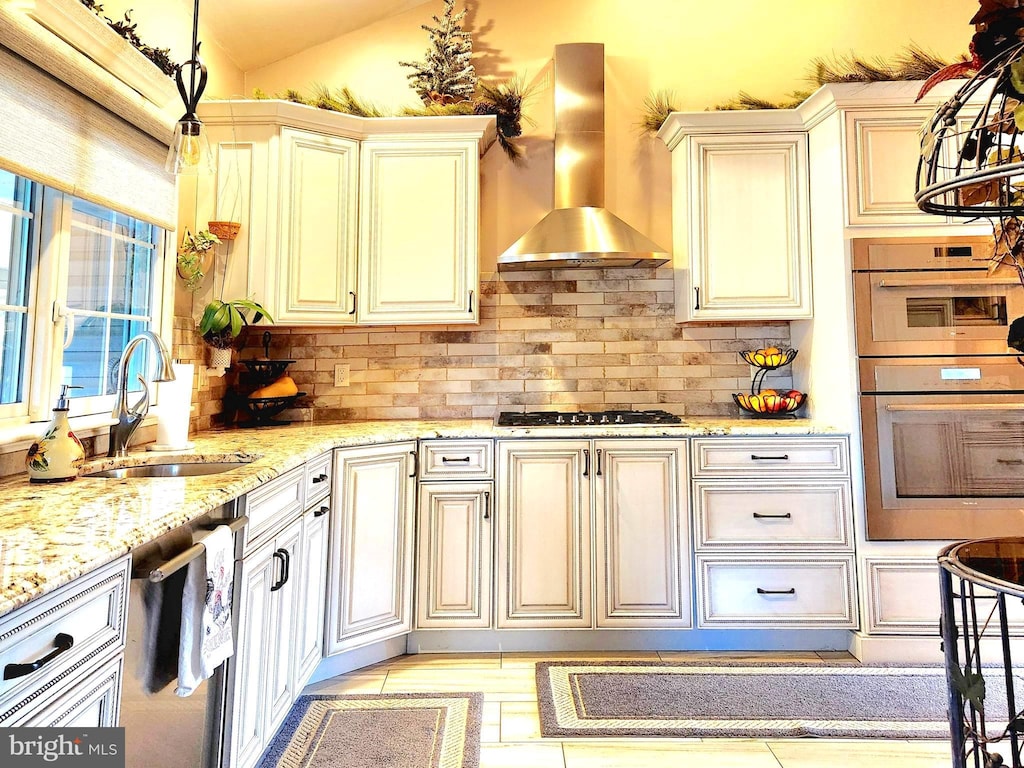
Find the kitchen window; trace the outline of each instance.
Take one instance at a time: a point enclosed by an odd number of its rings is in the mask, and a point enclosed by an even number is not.
[[[160,227],[0,170],[0,315],[3,344],[0,364],[0,427],[48,419],[61,384],[72,385],[71,417],[102,414],[112,409],[121,352],[131,336],[148,329],[159,333],[163,289],[165,233]],[[133,357],[129,377],[130,391],[141,390],[137,377],[148,370],[149,349]]]

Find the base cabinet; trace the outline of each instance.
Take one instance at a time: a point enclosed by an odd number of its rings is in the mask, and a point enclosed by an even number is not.
[[[493,484],[489,482],[424,483],[419,489],[417,520],[418,539],[417,554],[417,611],[416,624],[418,628],[486,628],[491,625],[492,507]]]
[[[330,533],[326,652],[330,654],[407,633],[412,630],[413,555],[416,443],[408,442],[362,448],[338,449],[335,454],[334,473],[334,510]]]
[[[686,441],[643,440],[500,441],[498,446],[497,575],[497,627],[688,627],[691,622],[689,532],[686,498]]]

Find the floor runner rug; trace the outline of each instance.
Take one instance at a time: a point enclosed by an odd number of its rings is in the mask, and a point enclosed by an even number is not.
[[[259,768],[478,768],[479,762],[483,693],[444,693],[440,694],[306,695],[299,698],[265,754]]]
[[[569,736],[752,737],[816,736],[842,738],[948,738],[946,682],[942,667],[917,667],[778,663],[668,662],[545,662],[537,664],[537,684],[542,736],[561,738]],[[1005,713],[1005,687],[996,680],[989,680],[986,704],[995,712]]]

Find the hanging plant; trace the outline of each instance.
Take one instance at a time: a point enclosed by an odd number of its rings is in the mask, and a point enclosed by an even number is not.
[[[275,322],[269,312],[259,303],[249,299],[238,299],[225,301],[215,298],[206,305],[199,326],[199,331],[205,342],[216,349],[227,349],[233,347],[243,328],[250,323],[257,323],[264,319],[271,323]],[[248,319],[252,312],[252,320]]]
[[[193,235],[190,231],[186,229],[177,253],[177,270],[179,275],[185,282],[186,290],[195,291],[211,267],[215,253],[214,248],[222,242],[216,235],[207,230],[199,231]]]

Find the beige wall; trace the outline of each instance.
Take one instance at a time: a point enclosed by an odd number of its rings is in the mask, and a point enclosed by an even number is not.
[[[975,0],[788,0],[717,3],[676,0],[467,0],[478,69],[481,75],[523,74],[538,87],[527,112],[538,124],[526,132],[527,165],[514,168],[495,146],[483,162],[481,241],[482,268],[490,269],[501,252],[552,207],[552,105],[550,61],[555,43],[604,42],[606,46],[607,206],[667,249],[672,240],[669,154],[660,141],[639,135],[636,128],[643,98],[654,89],[674,89],[681,110],[702,110],[733,97],[740,89],[774,99],[806,86],[804,80],[811,58],[854,51],[861,56],[890,56],[911,41],[949,58],[965,51],[973,30],[967,22],[978,8]],[[417,103],[398,60],[421,58],[428,38],[419,27],[444,6],[437,0],[260,69],[245,72],[246,92],[258,87],[272,93],[285,88],[307,89],[316,82],[348,86],[365,98],[391,108]]]

